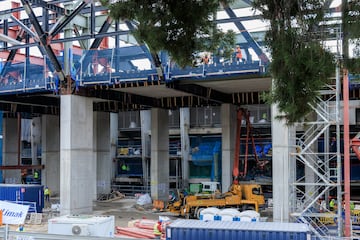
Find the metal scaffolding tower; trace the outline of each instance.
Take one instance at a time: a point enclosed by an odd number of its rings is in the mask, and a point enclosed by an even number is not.
[[[296,152],[292,153],[295,157],[296,161],[291,173],[291,191],[290,215],[297,221],[308,223],[313,233],[319,237],[334,235],[341,236],[343,230],[341,213],[342,209],[342,189],[340,139],[340,71],[338,66],[336,72],[336,85],[326,85],[319,95],[317,105],[312,106],[314,114],[307,120],[297,124],[296,143]],[[329,201],[329,196],[336,193],[338,211],[336,214],[330,210]],[[336,133],[330,136],[330,126],[336,126]],[[328,223],[334,223],[335,220],[335,224],[325,224]]]

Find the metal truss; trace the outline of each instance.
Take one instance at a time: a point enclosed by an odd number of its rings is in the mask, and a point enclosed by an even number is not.
[[[334,85],[326,85],[324,89],[320,93],[317,105],[311,106],[314,113],[308,120],[298,124],[297,129],[301,130],[296,137],[296,150],[293,154],[296,160],[292,174],[293,181],[291,185],[290,190],[292,195],[290,205],[290,215],[295,222],[301,222],[308,223],[313,233],[320,238],[331,235],[336,235],[342,233],[341,206],[341,166],[340,143],[339,102],[339,84]],[[336,199],[338,200],[339,212],[335,213],[329,210],[329,197],[330,193],[337,193]],[[336,126],[336,142],[333,136],[332,142],[330,142],[330,126]],[[337,144],[331,148],[329,144]],[[327,204],[320,204],[323,200]],[[337,220],[337,227],[335,224]]]

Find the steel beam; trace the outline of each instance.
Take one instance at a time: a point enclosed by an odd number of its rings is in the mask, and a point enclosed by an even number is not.
[[[25,96],[19,95],[0,95],[0,102],[10,102],[14,103],[23,104],[34,106],[44,106],[42,107],[50,106],[59,107],[60,103],[60,99],[57,97],[40,96],[35,94],[35,93],[32,94],[28,93],[28,95],[23,95]]]
[[[73,28],[73,30],[76,36],[78,37],[82,36],[81,35],[76,25],[74,25]],[[80,47],[83,49],[86,49],[86,45],[84,41],[85,40],[79,40]]]
[[[8,36],[4,34],[0,33],[0,39],[1,41],[15,45],[23,45],[23,43]]]
[[[175,82],[167,84],[167,87],[198,96],[206,100],[214,102],[221,104],[222,103],[232,103],[232,96],[229,94],[224,93],[211,88],[207,88],[199,85],[193,84],[181,84],[177,82]]]
[[[5,166],[0,166],[0,170],[14,170],[31,169],[44,169],[45,167],[45,165],[9,165]]]
[[[146,50],[148,50],[145,52],[149,52],[151,57],[152,62],[155,67],[157,71],[157,73],[160,79],[165,79],[164,74],[164,72],[161,63],[160,59],[157,53],[155,52],[150,51],[148,47]],[[135,29],[133,23],[127,20],[125,22],[127,26],[130,30],[131,31]],[[137,43],[141,43],[140,39],[135,39],[139,42]],[[144,44],[146,44],[145,42]]]
[[[59,107],[51,106],[41,106],[27,105],[8,102],[4,102],[0,101],[0,109],[1,111],[12,112],[22,112],[31,113],[42,114],[55,115],[59,115],[60,111],[60,109]]]
[[[9,54],[5,63],[5,64],[1,70],[0,76],[4,76],[5,71],[11,64],[11,62],[15,57],[17,50],[11,50]],[[24,36],[24,32],[22,29],[17,36],[16,39],[16,41],[20,41],[21,42],[23,40]]]
[[[87,51],[85,55],[83,55],[80,61],[82,63],[83,67],[83,69],[86,69],[92,60],[93,51]],[[99,31],[100,34],[108,31],[109,27],[110,27],[112,22],[112,19],[109,15]],[[103,39],[103,37],[97,37],[99,38],[95,38],[95,39],[92,44],[91,43],[90,49],[96,49],[100,46],[101,42]]]
[[[48,41],[48,36],[43,30],[34,13],[29,3],[29,0],[21,0],[25,10],[29,17],[39,38],[41,44],[44,48],[46,52],[58,75],[60,80],[63,81],[65,80],[65,76],[61,66],[54,53]]]
[[[108,16],[103,24],[100,29],[97,36],[90,47],[90,49],[97,49],[100,45],[104,37],[100,37],[102,36],[98,34],[106,33],[110,27],[113,20],[110,16]]]
[[[211,106],[217,106],[221,105],[216,103],[207,101],[202,98],[195,96],[183,96],[181,97],[169,97],[156,99],[155,105],[154,103],[150,106],[146,101],[137,103],[131,102],[131,103],[124,101],[110,100],[105,102],[103,101],[94,103],[93,108],[94,106],[94,111],[113,112],[132,110],[137,110],[148,109],[152,107],[167,109],[176,109],[180,107],[188,107]]]
[[[32,4],[36,4],[35,5],[46,9],[51,11],[55,12],[60,15],[64,15],[65,13],[65,12],[64,8],[58,6],[44,1],[42,0],[29,0]]]
[[[62,31],[65,26],[70,23],[77,14],[88,4],[89,0],[84,0],[86,1],[82,1],[80,5],[70,13],[71,14],[67,16],[65,15],[61,18],[59,20],[53,27],[50,31],[49,34],[52,38]]]
[[[240,21],[235,21],[234,23],[245,39],[253,49],[260,59],[261,59],[262,63],[266,65],[266,64],[270,62],[267,56],[266,55],[259,46],[256,41],[252,38],[247,30],[244,26]],[[233,18],[237,18],[237,17],[233,10],[228,6],[224,6],[224,9],[225,11],[231,19]]]
[[[21,21],[17,19],[17,18],[12,15],[9,17],[15,22],[24,30],[30,35],[38,41],[40,41],[37,39],[37,35]],[[19,41],[21,41],[20,39]]]
[[[94,97],[102,99],[111,100],[121,102],[128,104],[135,104],[156,107],[160,106],[160,104],[159,99],[157,99],[149,97],[132,94],[127,93],[118,91],[108,90],[105,89],[103,90],[100,89],[93,92],[94,95],[91,97]]]

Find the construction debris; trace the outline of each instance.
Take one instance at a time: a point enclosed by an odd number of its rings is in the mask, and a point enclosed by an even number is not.
[[[154,226],[157,222],[157,220],[143,219],[137,219],[135,220],[129,221],[128,226],[129,227],[116,227],[116,237],[128,238],[132,238],[153,239],[155,238],[153,231]],[[163,223],[163,226],[165,230],[166,223]]]
[[[97,201],[104,202],[110,202],[121,199],[125,198],[125,194],[123,194],[118,191],[112,191],[111,193],[107,194],[100,194],[97,199]]]

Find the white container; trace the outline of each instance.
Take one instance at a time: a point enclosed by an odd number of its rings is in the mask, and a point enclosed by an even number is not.
[[[200,215],[199,219],[203,221],[214,221],[216,216],[218,216],[220,211],[218,208],[212,207],[208,207],[210,208],[206,208],[200,211]]]
[[[81,215],[67,215],[62,217],[53,218],[48,220],[48,233],[51,234],[69,235],[78,236],[85,236],[108,237],[114,237],[115,224],[115,220],[114,216],[103,216]]]
[[[238,209],[231,208],[228,208],[221,210],[219,214],[221,218],[221,221],[240,221],[240,211],[236,210]]]

